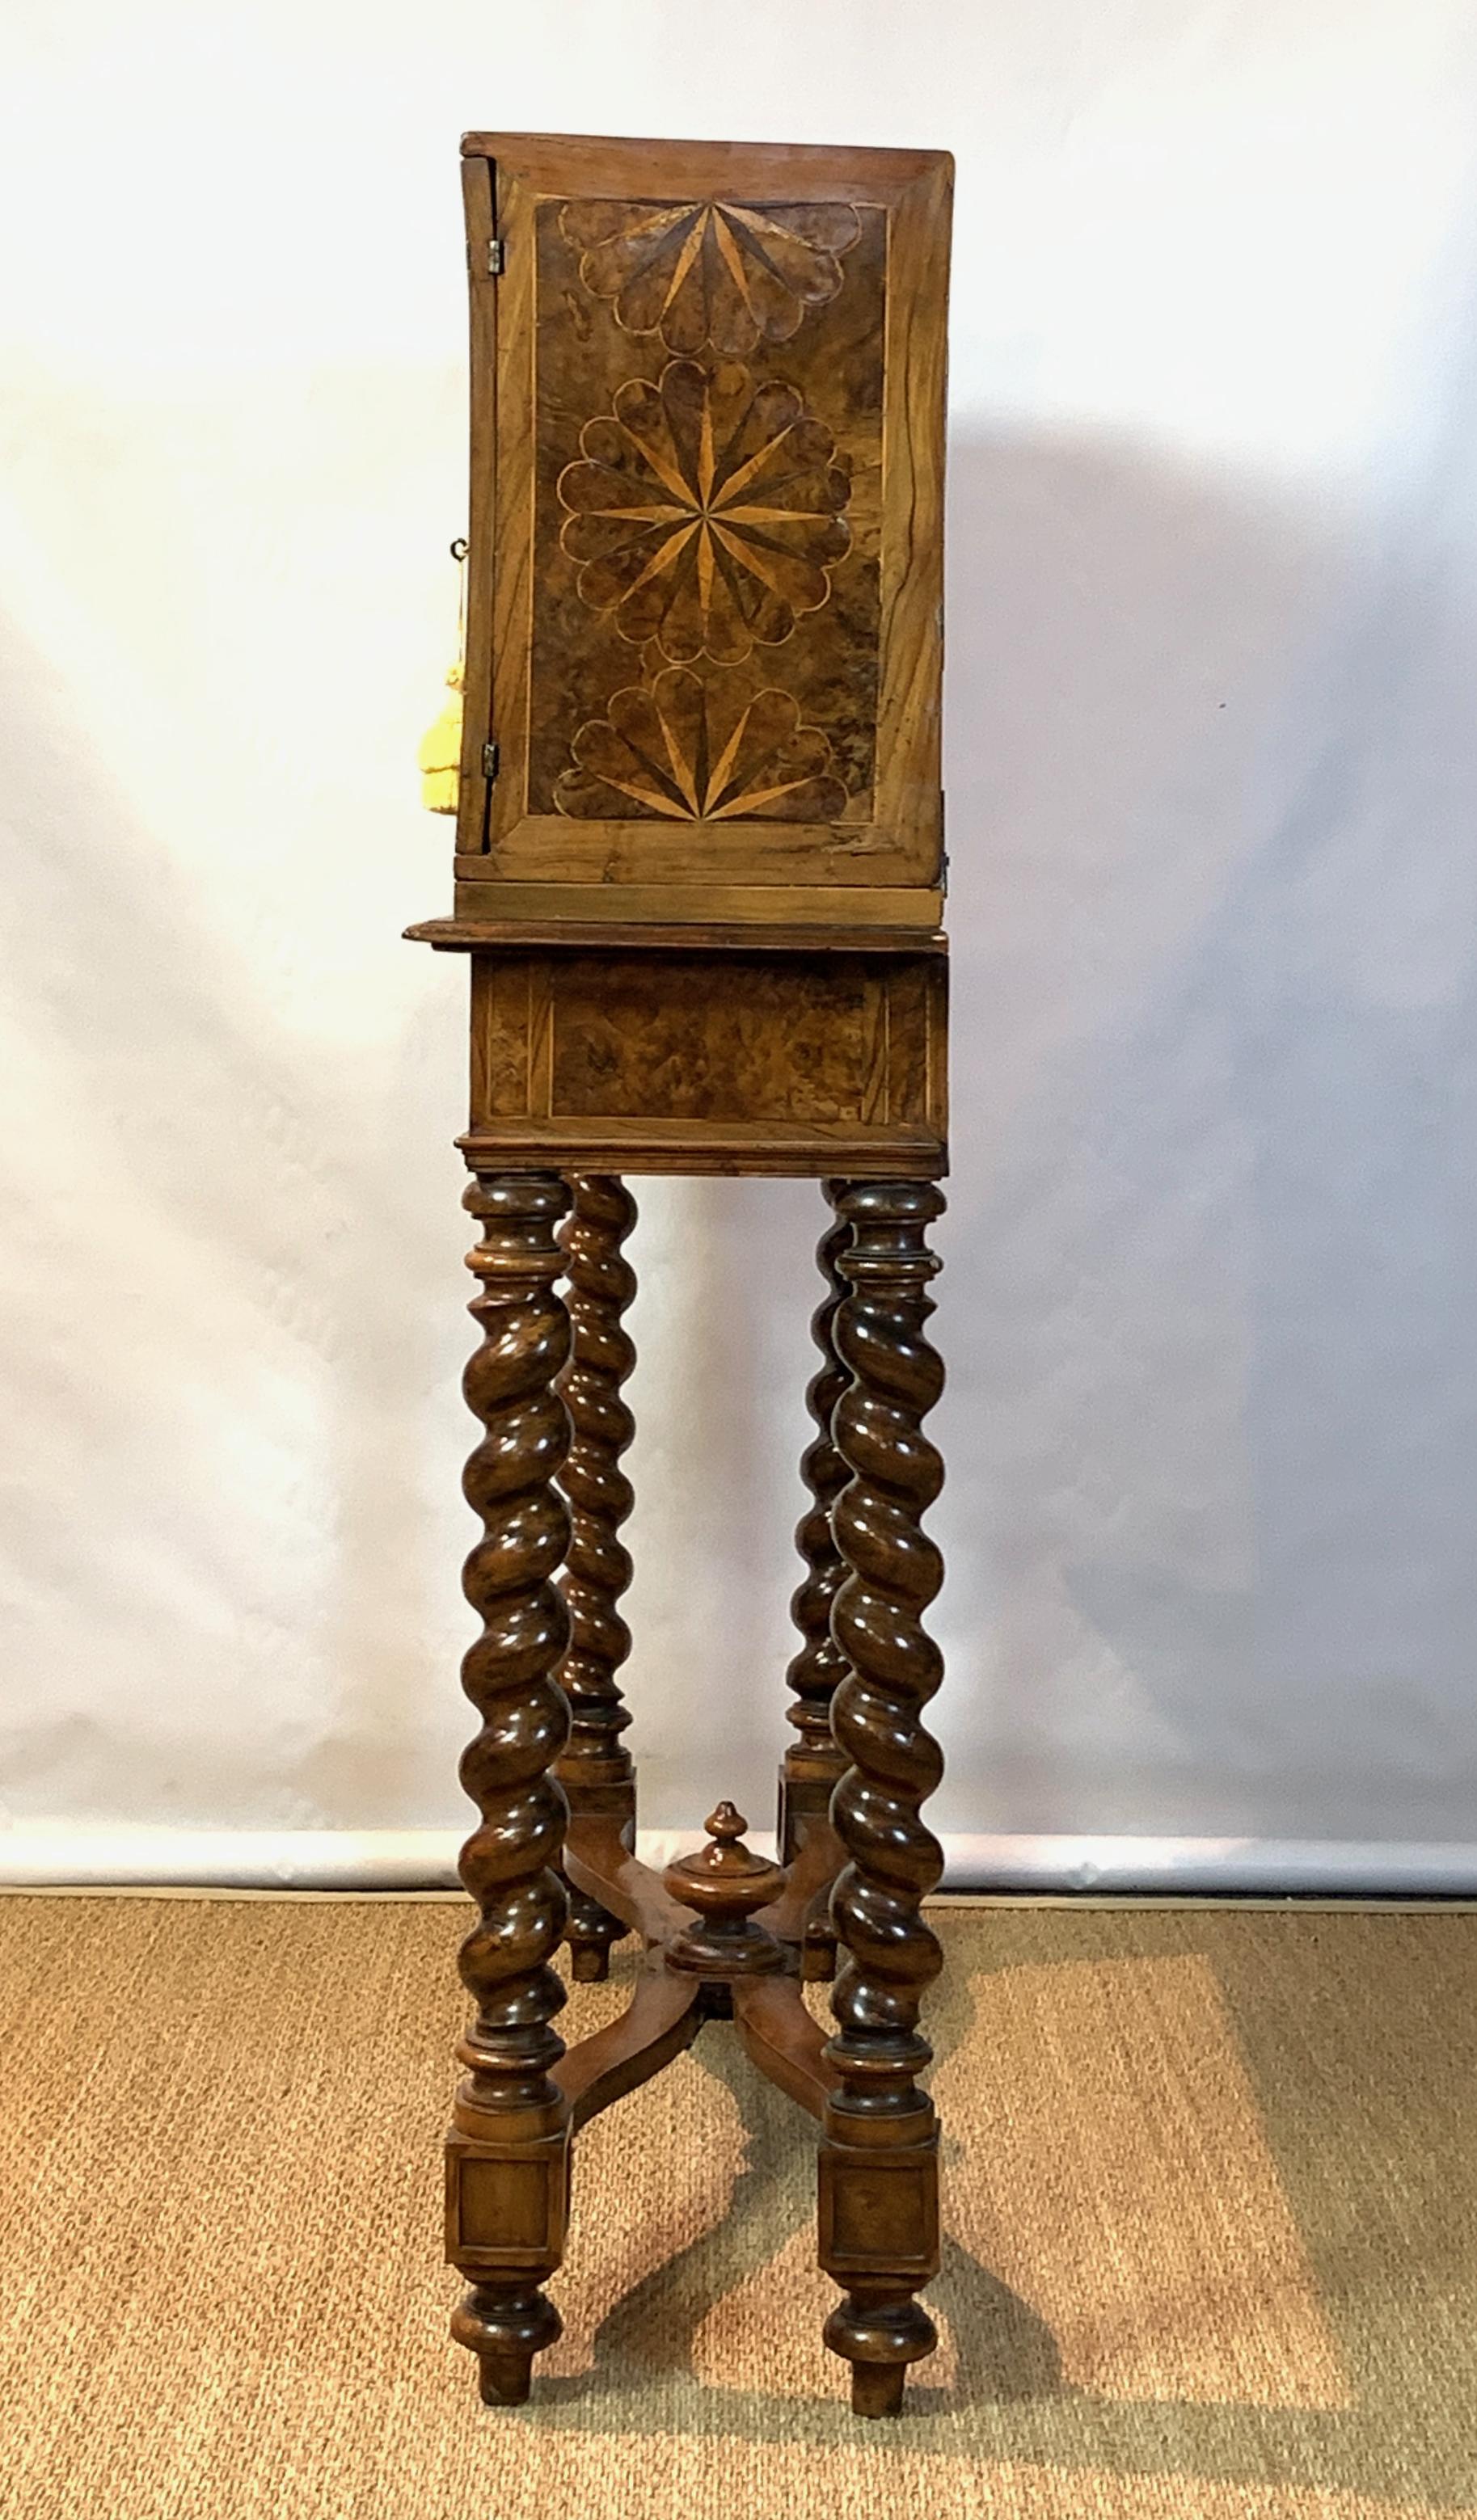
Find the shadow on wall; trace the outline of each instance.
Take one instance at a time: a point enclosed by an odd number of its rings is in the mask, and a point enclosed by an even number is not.
[[[954,959],[954,1168],[938,1329],[951,1378],[937,1423],[950,1477],[935,1520],[951,1571],[935,1619],[951,1663],[939,1719],[952,1764],[932,1813],[941,1828],[1466,1837],[1477,1769],[1467,1677],[1477,1653],[1473,1187],[1475,640],[1456,579],[1462,484],[1434,516],[1307,519],[1120,446],[962,440],[951,449],[948,769]],[[88,1178],[53,1182],[56,1258],[15,1278],[21,1442],[41,1448],[17,1504],[25,1661],[37,1667],[5,1757],[17,1809],[187,1820],[407,1826],[463,1818],[449,1748],[469,1728],[449,1671],[466,1625],[455,1588],[461,1457],[455,1126],[462,995],[442,966],[382,1047],[254,1026],[250,972],[119,803],[38,665],[13,681],[21,819],[9,974],[21,1041],[68,1080],[61,1139]],[[818,1200],[808,1186],[702,1183],[644,1192],[635,1546],[637,1747],[663,1752],[652,1825],[699,1819],[708,1778],[765,1806],[781,1720]],[[152,1346],[136,1307],[169,1281]],[[424,869],[406,868],[406,917],[426,908]],[[741,1773],[709,1751],[730,1726]]]
[[[238,937],[204,896],[209,877],[170,856],[118,787],[65,683],[11,625],[0,622],[0,669],[7,692],[7,973],[11,1018],[28,1065],[18,1073],[12,1158],[23,1186],[7,1246],[8,1413],[15,1445],[4,1536],[15,1662],[0,1728],[0,1798],[19,1815],[186,1825],[371,1826],[394,1818],[426,1701],[427,1638],[457,1624],[454,1539],[446,1586],[425,1580],[442,1551],[424,1542],[426,1483],[414,1474],[428,1392],[444,1379],[455,1411],[460,1170],[449,1147],[456,1102],[411,1107],[464,1059],[460,1008],[427,998],[385,1056],[290,1028],[264,999],[259,969],[324,949],[311,889],[282,900],[280,932]],[[453,1740],[466,1728],[450,1703],[444,1723]]]
[[[1454,547],[1477,518],[1477,484],[1441,483],[1439,513],[1319,519],[1319,529],[1106,447],[982,440],[951,450],[948,809],[952,857],[954,1174],[941,1327],[952,1379],[939,1421],[952,1480],[938,1514],[952,1571],[940,1621],[952,1656],[954,1776],[937,1809],[955,1827],[1460,1838],[1470,1834],[1477,1749],[1468,1677],[1477,1656],[1477,1326],[1473,1181],[1477,729],[1471,705],[1477,644]]]

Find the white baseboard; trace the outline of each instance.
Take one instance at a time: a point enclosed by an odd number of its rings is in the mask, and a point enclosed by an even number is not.
[[[1477,1843],[1185,1837],[945,1834],[945,1888],[953,1891],[1280,1895],[1288,1893],[1383,1896],[1477,1896]],[[257,1830],[71,1825],[22,1822],[0,1829],[0,1885],[16,1888],[132,1886],[389,1891],[454,1887],[458,1831]],[[701,1826],[689,1830],[641,1832],[637,1851],[654,1867],[701,1841]],[[773,1839],[756,1829],[750,1842],[772,1853]]]

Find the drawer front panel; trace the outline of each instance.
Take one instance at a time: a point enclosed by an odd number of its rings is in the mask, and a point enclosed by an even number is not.
[[[597,955],[514,952],[474,956],[472,1133],[538,1128],[555,1150],[572,1135],[607,1140],[623,1132],[687,1149],[808,1140],[821,1156],[841,1143],[922,1148],[945,1137],[946,1102],[943,1050],[946,963],[938,955],[682,953]]]

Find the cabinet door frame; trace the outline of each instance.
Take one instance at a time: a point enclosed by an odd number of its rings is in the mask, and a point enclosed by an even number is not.
[[[935,926],[940,916],[944,865],[940,716],[946,288],[952,162],[947,154],[469,134],[463,143],[471,319],[471,444],[465,727],[457,840],[460,910],[525,909],[620,918],[640,893],[641,913],[681,919],[747,915],[741,896],[752,894],[754,917]],[[528,810],[535,513],[536,206],[547,199],[850,202],[881,209],[887,219],[877,694],[871,821],[599,820]],[[495,775],[488,779],[485,746],[497,745]]]

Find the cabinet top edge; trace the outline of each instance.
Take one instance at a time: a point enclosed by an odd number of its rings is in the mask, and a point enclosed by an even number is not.
[[[781,140],[730,141],[577,134],[467,131],[460,136],[462,157],[507,161],[513,170],[525,165],[531,169],[552,152],[574,169],[583,158],[602,164],[610,155],[648,157],[657,167],[666,162],[712,170],[714,181],[729,171],[742,175],[747,163],[759,171],[766,162],[776,170],[787,163],[818,174],[845,166],[859,175],[874,174],[880,180],[905,185],[933,174],[951,179],[955,160],[947,150],[877,147],[869,145],[796,143]]]

